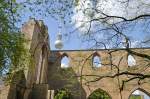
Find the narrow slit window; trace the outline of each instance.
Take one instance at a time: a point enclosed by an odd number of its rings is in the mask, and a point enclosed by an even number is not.
[[[67,56],[64,56],[61,60],[61,68],[68,68],[69,66],[69,60]]]
[[[94,68],[98,68],[101,67],[101,60],[99,56],[94,56],[93,59],[93,66]]]
[[[128,55],[128,66],[132,66],[136,65],[136,61],[132,55]]]

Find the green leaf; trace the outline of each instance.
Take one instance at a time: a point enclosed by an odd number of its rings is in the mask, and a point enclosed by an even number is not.
[[[12,0],[13,3],[16,3],[16,0]]]

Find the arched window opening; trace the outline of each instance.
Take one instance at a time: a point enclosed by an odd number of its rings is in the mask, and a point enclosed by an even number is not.
[[[67,56],[63,56],[65,57],[62,57],[61,62],[61,68],[68,68],[69,66],[69,60]]]
[[[150,96],[146,93],[141,90],[136,90],[132,93],[131,94],[129,98],[130,99],[150,99]]]
[[[93,57],[93,66],[94,68],[98,68],[102,66],[101,64],[101,60],[99,56],[97,55]]]
[[[132,55],[128,55],[128,60],[127,58],[128,64],[128,66],[135,66],[136,65],[136,61]]]
[[[111,99],[110,95],[108,93],[101,89],[98,89],[94,91],[88,98],[89,99]]]

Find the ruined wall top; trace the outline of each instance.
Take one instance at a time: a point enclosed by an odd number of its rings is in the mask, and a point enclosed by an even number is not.
[[[150,70],[149,65],[149,59],[145,58],[139,55],[150,55],[150,48],[132,48],[128,50],[132,51],[130,52],[129,53],[127,49],[109,49],[83,50],[59,50],[51,51],[49,59],[48,72],[48,82],[50,86],[51,89],[56,89],[54,90],[60,89],[67,86],[68,85],[72,84],[73,88],[68,88],[72,89],[77,86],[82,89],[83,88],[86,94],[85,93],[86,99],[88,98],[90,94],[99,88],[107,92],[112,98],[113,99],[121,99],[119,95],[119,90],[118,85],[123,81],[133,77],[132,75],[126,75],[127,72],[132,73],[137,73],[141,72],[141,74],[149,75]],[[140,81],[140,85],[138,82],[138,79],[135,79],[130,82],[129,82],[124,86],[124,90],[122,91],[123,95],[123,99],[128,99],[132,92],[138,88],[144,89],[149,92],[150,88],[149,81],[149,79],[145,79]],[[99,67],[95,67],[93,63],[94,56],[98,56],[100,60],[99,64],[101,64],[101,66]],[[129,64],[128,60],[132,61],[127,56],[132,55],[135,60],[135,64],[131,66],[129,66]],[[63,65],[62,60],[65,56],[67,57],[69,61],[67,65],[69,65],[68,66],[64,68]],[[121,73],[124,75],[117,76],[113,76],[116,75],[121,74]],[[118,84],[118,76],[120,81]],[[85,98],[79,98],[81,99],[85,99]],[[78,83],[82,83],[81,85]],[[81,76],[82,80],[80,78]],[[119,69],[119,74],[118,72]]]
[[[27,45],[27,48],[30,49],[30,52],[33,53],[35,49],[39,46],[43,46],[44,44],[50,48],[49,40],[48,29],[46,25],[43,24],[45,23],[41,20],[36,20],[33,18],[32,17],[29,21],[24,24],[23,25],[21,31],[21,32],[25,34],[25,39],[26,37],[28,41],[29,41]]]

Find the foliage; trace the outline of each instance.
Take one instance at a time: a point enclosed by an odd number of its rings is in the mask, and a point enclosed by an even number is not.
[[[71,96],[70,92],[66,89],[61,89],[63,90],[59,90],[57,91],[55,96],[54,99],[72,99]]]
[[[131,95],[129,99],[142,99],[142,96],[136,95]]]
[[[25,43],[26,41],[23,34],[19,32],[18,28],[16,27],[16,23],[19,22],[19,18],[18,13],[19,5],[14,1],[16,0],[0,0],[0,14],[1,12],[0,19],[0,54],[0,78],[1,78],[7,82],[11,82],[12,80],[13,75],[20,70],[26,69],[25,68],[28,64],[30,59],[28,53],[27,55],[27,50],[25,47]]]
[[[104,91],[100,89],[98,89],[92,93],[89,97],[88,99],[111,99],[109,95]]]
[[[69,20],[70,19],[70,15],[74,14],[72,13],[74,12],[70,9],[72,9],[75,3],[75,1],[73,0],[25,0],[25,2],[19,3],[22,5],[23,9],[29,12],[31,12],[32,16],[37,17],[39,18],[40,16],[45,17],[50,16],[55,19],[60,21],[61,19],[65,19],[65,18]],[[70,10],[68,10],[69,8]]]
[[[127,0],[122,1],[118,0],[104,0],[106,1],[100,0],[49,0],[51,1],[45,0],[28,0],[24,3],[22,3],[25,7],[26,8],[30,10],[34,15],[39,17],[41,15],[45,17],[50,16],[65,25],[67,25],[67,28],[71,28],[69,32],[65,35],[69,35],[73,33],[80,33],[82,38],[85,43],[90,43],[92,48],[114,48],[127,47],[127,42],[129,46],[130,47],[149,47],[149,45],[148,45],[150,41],[149,39],[150,35],[149,36],[150,31],[149,29],[150,15],[149,10],[150,2],[145,0],[137,0],[133,1]],[[140,35],[141,31],[144,35]]]

